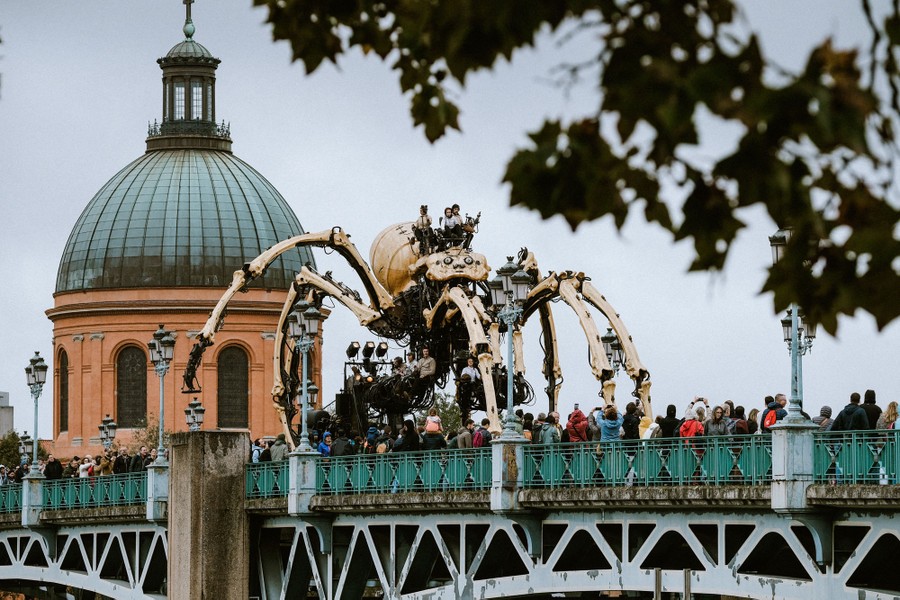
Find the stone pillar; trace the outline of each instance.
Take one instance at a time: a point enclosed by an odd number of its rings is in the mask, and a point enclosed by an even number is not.
[[[818,426],[807,420],[800,422],[781,422],[772,427],[772,460],[773,478],[771,496],[771,506],[774,511],[785,513],[805,512],[809,510],[806,494],[807,488],[813,483],[814,463],[814,442],[813,433],[818,430]]]
[[[316,459],[319,453],[313,452],[301,452],[296,450],[289,454],[289,482],[288,505],[288,514],[294,516],[307,515],[311,514],[310,501],[316,493]]]
[[[244,432],[202,431],[177,433],[173,437],[171,445],[168,527],[169,550],[168,563],[168,599],[173,600],[247,600],[249,586],[249,543],[248,520],[245,509],[244,468],[249,453],[249,434]]]
[[[45,480],[45,476],[34,467],[34,472],[31,472],[24,478],[22,490],[22,502],[21,523],[24,528],[33,528],[39,526],[43,502],[43,484]]]
[[[524,447],[529,441],[521,435],[512,436],[504,432],[499,438],[495,438],[491,445],[492,459],[492,484],[490,497],[491,511],[501,513],[514,512],[520,510],[518,502],[518,492],[523,484],[524,456]]]

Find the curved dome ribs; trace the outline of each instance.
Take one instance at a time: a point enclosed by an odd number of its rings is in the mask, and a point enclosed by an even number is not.
[[[303,229],[287,203],[265,178],[233,154],[218,150],[154,150],[131,163],[110,180],[90,202],[73,229],[62,256],[57,281],[57,292],[97,289],[145,287],[220,287],[229,285],[233,271],[281,240],[302,234]],[[257,285],[284,289],[303,265],[314,262],[310,249],[303,248],[293,253],[287,253],[268,268],[266,274]]]

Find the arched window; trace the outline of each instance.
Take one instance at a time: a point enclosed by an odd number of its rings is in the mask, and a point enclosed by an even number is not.
[[[218,416],[218,426],[226,428],[244,428],[248,426],[249,372],[249,362],[247,354],[243,349],[237,346],[231,346],[222,350],[218,358],[218,392],[217,396]]]
[[[121,350],[116,361],[116,379],[117,405],[116,420],[119,427],[126,428],[140,427],[146,423],[147,409],[147,356],[141,347],[129,346]]]
[[[68,371],[68,358],[65,350],[60,350],[58,357],[58,371],[59,427],[59,432],[68,431],[69,384]]]

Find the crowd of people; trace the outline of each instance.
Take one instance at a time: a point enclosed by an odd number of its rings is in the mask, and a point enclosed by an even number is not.
[[[149,465],[157,459],[158,453],[157,449],[150,449],[142,445],[138,451],[131,455],[126,447],[105,451],[96,455],[87,454],[83,457],[75,456],[67,461],[60,461],[52,453],[45,459],[38,459],[37,468],[47,480],[74,478],[84,478],[145,471]],[[11,483],[21,483],[30,472],[32,467],[26,459],[14,467],[0,466],[0,485]]]
[[[516,411],[519,432],[532,443],[538,444],[659,438],[685,438],[701,436],[771,434],[771,428],[788,415],[786,395],[765,396],[761,408],[755,407],[749,410],[728,400],[714,406],[704,397],[695,397],[680,414],[675,404],[668,404],[665,414],[652,420],[644,415],[639,404],[630,401],[621,413],[615,405],[597,406],[585,414],[578,405],[564,421],[558,412],[533,414]],[[435,408],[417,422],[407,418],[396,433],[390,425],[370,424],[364,435],[344,430],[313,432],[313,447],[324,457],[428,450],[483,447],[489,445],[493,437],[488,418],[478,424],[471,418],[456,430],[447,432]],[[38,461],[37,469],[49,480],[92,477],[143,471],[157,459],[157,450],[142,446],[133,455],[124,447],[95,455],[75,456],[70,461],[61,461],[52,455]],[[831,407],[825,406],[811,419],[821,431],[891,430],[900,427],[897,401],[890,401],[883,410],[877,403],[875,391],[870,389],[863,396],[855,392],[850,395],[849,403],[835,416]],[[280,434],[272,441],[254,439],[250,451],[250,461],[254,463],[285,460],[289,452],[285,434]],[[0,485],[22,482],[32,468],[26,460],[12,467],[0,465]]]
[[[584,413],[577,404],[565,420],[558,412],[537,414],[516,412],[519,432],[532,443],[539,444],[660,438],[688,438],[702,436],[771,435],[773,428],[788,415],[787,398],[783,393],[765,397],[758,407],[747,409],[728,400],[714,406],[704,397],[695,397],[681,412],[675,404],[667,405],[665,413],[652,420],[644,415],[639,404],[631,401],[622,412],[614,405],[598,406]],[[489,445],[493,437],[488,419],[482,419],[480,424],[469,418],[458,430],[446,431],[436,410],[432,408],[427,416],[416,421],[407,418],[396,433],[390,425],[370,424],[365,434],[344,431],[313,433],[313,446],[322,456],[331,457],[364,454],[479,447]],[[811,419],[822,431],[851,431],[873,429],[894,429],[900,419],[897,402],[889,402],[883,411],[877,404],[875,392],[869,389],[863,397],[856,393],[851,394],[848,405],[835,416],[829,406],[822,407],[819,414]],[[251,460],[255,462],[286,459],[287,447],[282,433],[274,442],[255,441],[251,450]]]

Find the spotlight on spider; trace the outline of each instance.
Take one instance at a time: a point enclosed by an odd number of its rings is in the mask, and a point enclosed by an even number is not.
[[[357,356],[360,349],[360,343],[357,341],[352,341],[346,350],[346,355],[348,359],[352,359]]]
[[[382,341],[378,345],[375,352],[377,359],[381,359],[387,354],[388,350],[388,346],[387,342]]]
[[[375,350],[375,343],[371,341],[367,341],[362,349],[362,353],[363,357],[367,359],[371,358]]]

